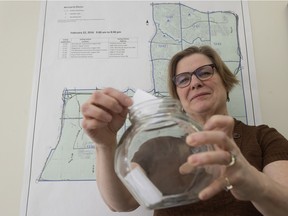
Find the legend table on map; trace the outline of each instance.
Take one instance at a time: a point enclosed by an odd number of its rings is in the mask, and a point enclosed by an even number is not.
[[[59,41],[59,53],[58,57],[61,59],[78,58],[97,58],[95,59],[104,58],[136,58],[138,55],[138,42],[137,38],[64,38]]]

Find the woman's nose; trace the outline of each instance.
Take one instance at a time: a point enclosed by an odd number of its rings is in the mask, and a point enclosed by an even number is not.
[[[198,79],[196,75],[192,75],[190,84],[190,88],[193,89],[197,89],[203,86],[203,82],[199,79]]]

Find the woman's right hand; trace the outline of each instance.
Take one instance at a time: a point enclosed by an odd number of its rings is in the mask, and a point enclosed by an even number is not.
[[[85,131],[91,139],[95,142],[96,146],[111,145],[115,145],[116,139],[117,131],[122,127],[125,122],[127,115],[128,111],[128,107],[132,105],[132,99],[128,96],[121,92],[115,89],[111,88],[107,88],[102,90],[96,90],[90,97],[82,106],[81,109],[83,116],[82,126]]]

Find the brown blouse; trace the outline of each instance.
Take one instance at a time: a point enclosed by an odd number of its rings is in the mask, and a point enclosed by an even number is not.
[[[254,126],[248,126],[237,120],[235,120],[234,133],[234,140],[249,163],[255,167],[260,171],[268,164],[274,161],[281,160],[288,160],[288,141],[279,133],[274,128],[270,128],[266,125]],[[206,201],[201,201],[187,205],[163,209],[154,210],[154,216],[261,216],[262,214],[258,212],[251,202],[247,201],[240,201],[234,198],[229,192],[224,191]],[[140,162],[136,153],[136,161],[145,167],[145,161]],[[179,161],[177,162],[181,163],[184,161]],[[180,181],[184,181],[185,182],[186,179]]]

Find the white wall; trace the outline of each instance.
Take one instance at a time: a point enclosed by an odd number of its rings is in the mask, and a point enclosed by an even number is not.
[[[4,1],[0,0],[0,93],[1,91],[0,110],[1,117],[0,124],[0,139],[1,137],[0,150],[0,216],[19,216],[20,198],[21,194],[24,169],[24,158],[26,146],[26,134],[27,130],[30,101],[30,97],[32,88],[32,79],[34,71],[34,59],[35,53],[40,2],[24,2]]]
[[[39,11],[40,7],[40,2],[34,1],[4,1],[0,0],[0,84],[1,100],[0,111],[1,115],[0,128],[1,145],[0,156],[0,215],[7,216],[15,216],[19,215],[19,210],[23,177],[24,173],[24,159],[26,143],[26,136],[33,76]],[[256,69],[258,81],[259,97],[262,113],[263,122],[275,127],[288,139],[288,131],[286,125],[288,121],[288,19],[287,1],[250,1],[249,6],[252,29]]]
[[[287,8],[288,1],[249,1],[249,7],[254,48],[254,53],[259,94],[263,122],[275,127],[288,139],[288,129],[287,125],[288,119],[288,6]]]

